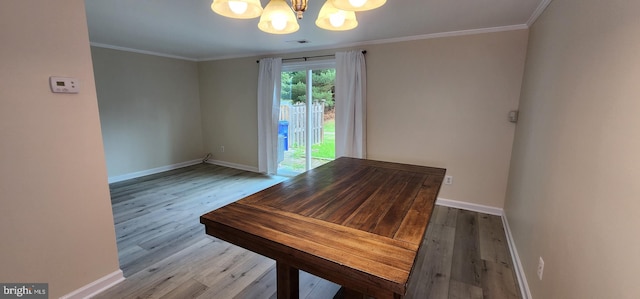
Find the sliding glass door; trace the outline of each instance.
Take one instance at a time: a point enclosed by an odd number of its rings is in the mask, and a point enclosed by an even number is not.
[[[335,116],[334,103],[335,61],[329,61],[283,64],[282,78],[281,101],[279,122],[278,173],[284,175],[294,175],[316,167],[335,159]]]

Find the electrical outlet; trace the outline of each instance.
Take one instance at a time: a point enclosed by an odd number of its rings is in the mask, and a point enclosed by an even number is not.
[[[537,274],[539,279],[542,280],[544,267],[544,262],[542,258],[543,257],[539,257],[539,262],[537,270]]]
[[[225,152],[225,150],[224,146],[220,146],[220,152]]]
[[[451,185],[453,182],[453,176],[452,176],[448,175],[450,176],[445,176],[444,184],[449,185]]]

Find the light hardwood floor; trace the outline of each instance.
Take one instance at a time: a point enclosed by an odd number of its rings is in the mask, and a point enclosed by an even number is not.
[[[126,277],[125,281],[100,294],[96,298],[275,298],[275,261],[206,235],[199,221],[200,215],[280,182],[285,177],[273,177],[207,164],[200,164],[163,173],[116,183],[110,185],[120,265]],[[416,279],[406,298],[521,298],[501,222],[499,217],[437,206],[433,214],[425,239],[426,251],[418,258]],[[337,285],[306,273],[300,273],[300,298],[339,298]]]

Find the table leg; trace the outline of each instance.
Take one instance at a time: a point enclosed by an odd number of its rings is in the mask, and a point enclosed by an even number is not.
[[[369,297],[367,296],[366,296],[362,293],[348,288],[343,287],[343,298],[341,299],[365,299]]]
[[[299,270],[283,262],[278,261],[276,262],[277,278],[277,299],[299,299]]]

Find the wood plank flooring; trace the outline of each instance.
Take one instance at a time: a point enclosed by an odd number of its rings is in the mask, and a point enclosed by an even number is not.
[[[204,234],[204,226],[199,223],[200,215],[280,182],[285,177],[273,177],[207,164],[201,164],[163,173],[112,184],[110,186],[121,269],[125,274],[125,281],[100,294],[94,298],[269,298],[276,299],[275,261]],[[416,271],[406,298],[521,298],[500,217],[436,206],[425,239],[426,250],[418,257]],[[303,272],[300,276],[300,298],[340,298],[338,285]]]

